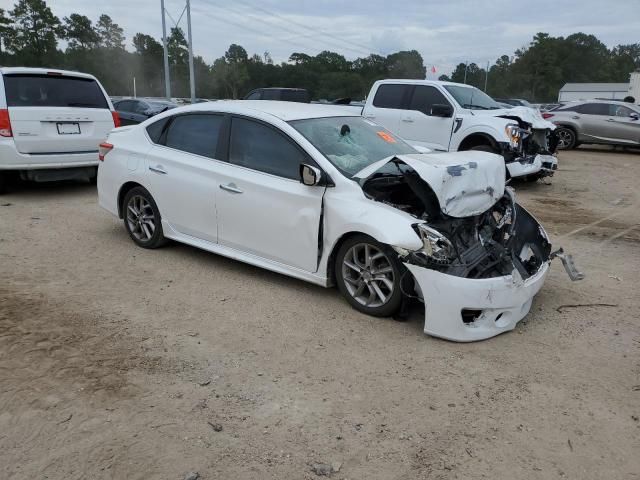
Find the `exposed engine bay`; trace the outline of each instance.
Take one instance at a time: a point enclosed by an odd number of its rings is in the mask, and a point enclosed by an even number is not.
[[[540,177],[548,176],[552,176],[557,168],[557,162],[553,157],[557,151],[558,139],[554,130],[547,128],[536,128],[529,122],[522,120],[519,116],[501,115],[501,117],[514,121],[514,125],[507,127],[507,133],[511,141],[501,145],[503,155],[507,164],[517,162],[523,165],[533,164],[539,155],[542,160],[541,171],[536,175]]]
[[[524,280],[533,275],[550,259],[551,245],[543,229],[527,211],[516,203],[513,189],[507,188],[501,198],[488,209],[479,214],[462,217],[454,217],[443,213],[438,197],[432,188],[412,167],[401,161],[395,161],[382,171],[372,175],[361,183],[364,193],[370,198],[402,210],[417,218],[413,228],[423,241],[424,247],[417,251],[400,251],[400,256],[406,262],[455,276],[474,279],[499,277],[512,274],[514,268]]]

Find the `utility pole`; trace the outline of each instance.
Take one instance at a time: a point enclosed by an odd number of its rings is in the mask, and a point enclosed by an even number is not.
[[[466,84],[467,79],[467,75],[468,61],[465,64],[464,76],[464,80],[463,83]]]
[[[195,83],[194,72],[193,55],[192,32],[191,21],[190,0],[186,0],[187,19],[188,39],[189,64],[190,86],[191,104],[195,103]]]
[[[488,91],[487,90],[488,79],[489,67],[489,61],[487,61],[487,65],[485,77],[485,81],[484,92]]]
[[[168,101],[172,100],[171,99],[170,72],[169,71],[168,48],[167,38],[166,34],[166,30],[165,11],[164,0],[161,0],[162,20],[163,41],[164,59],[164,67],[165,89],[165,94]]]

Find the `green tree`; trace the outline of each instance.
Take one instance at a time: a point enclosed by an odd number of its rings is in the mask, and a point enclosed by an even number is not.
[[[163,46],[154,38],[145,34],[139,33],[134,36],[132,41],[135,49],[136,61],[136,67],[137,73],[135,78],[140,79],[140,94],[150,96],[159,96],[163,94],[164,87],[163,80],[164,73],[163,60]]]
[[[0,55],[3,51],[3,45],[6,41],[5,39],[13,34],[12,22],[10,18],[7,17],[5,10],[0,8]]]
[[[415,49],[410,51],[403,51],[388,55],[386,61],[388,73],[390,78],[422,79],[426,78],[426,68],[424,65],[422,57]]]
[[[60,21],[43,0],[19,0],[14,9],[9,12],[14,27],[5,33],[5,44],[8,51],[19,57],[25,65],[33,65],[38,66],[55,64],[57,57],[57,38],[62,32]]]
[[[64,23],[63,38],[68,39],[68,47],[72,49],[87,49],[94,48],[98,43],[100,39],[93,27],[92,21],[86,16],[74,13],[63,19]]]
[[[101,14],[96,25],[96,32],[99,38],[99,43],[101,47],[112,49],[120,49],[124,50],[125,46],[125,39],[123,29],[118,24],[114,23],[110,16],[105,14]]]

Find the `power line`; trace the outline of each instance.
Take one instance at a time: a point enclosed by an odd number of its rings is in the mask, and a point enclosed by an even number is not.
[[[209,17],[221,23],[228,23],[267,38],[291,45],[291,41],[288,39],[283,39],[279,37],[271,35],[265,35],[265,32],[250,27],[245,24],[238,23],[231,20],[227,17],[223,19],[216,16],[211,16]],[[234,15],[240,16],[245,20],[247,16],[255,18],[256,17],[245,12],[240,13],[232,10],[227,7],[223,9],[219,7],[214,7],[226,14],[230,13]],[[279,31],[285,30],[298,36],[303,36],[297,31],[286,28],[278,24],[273,25],[268,25],[271,29],[275,28]],[[343,50],[350,50],[359,54],[360,50],[358,50],[347,47],[339,46]],[[307,48],[311,50],[315,50],[319,48],[315,45],[313,46],[302,44]],[[265,18],[258,18],[262,22],[262,26],[264,26]]]
[[[240,16],[244,19],[247,17],[253,18],[261,22],[262,26],[264,26],[265,22],[269,22],[273,25],[268,25],[271,29],[275,28],[279,31],[285,31],[294,35],[297,37],[308,37],[311,35],[307,33],[300,33],[299,31],[286,27],[279,23],[273,23],[274,19],[259,17],[243,11],[241,12],[231,10],[227,7],[221,11],[228,12]],[[359,55],[363,53],[370,53],[370,52],[351,47],[349,46],[339,45],[335,42],[333,48],[339,48],[343,50],[348,50]],[[285,39],[279,38],[277,39],[290,44],[290,39]],[[315,46],[306,48],[317,49],[318,47],[314,45]]]
[[[343,40],[335,37],[335,35],[329,32],[307,25],[301,23],[265,9],[264,7],[254,5],[245,0],[235,0],[238,2],[250,8],[258,10],[289,23],[296,25],[306,30],[314,31],[333,40],[340,41],[355,46],[359,47],[368,53],[373,53],[371,47],[348,40]],[[379,51],[374,53],[380,53]]]

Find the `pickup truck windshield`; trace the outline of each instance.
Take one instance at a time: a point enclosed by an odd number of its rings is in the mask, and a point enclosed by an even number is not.
[[[362,117],[330,117],[299,120],[288,122],[312,144],[335,166],[346,176],[350,178],[362,169],[375,162],[394,155],[418,153],[414,148],[382,127]]]
[[[489,96],[477,88],[469,86],[445,85],[444,87],[454,98],[461,107],[470,109],[491,110],[501,108],[500,105]]]

